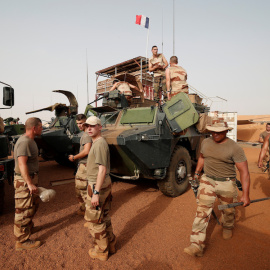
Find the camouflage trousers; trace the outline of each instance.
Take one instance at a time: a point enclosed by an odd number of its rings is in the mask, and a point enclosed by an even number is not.
[[[157,76],[159,77],[154,77],[154,85],[153,83],[154,91],[154,101],[159,102],[160,100],[161,93],[163,90],[164,100],[167,100],[167,94],[166,81],[166,77],[164,76]]]
[[[29,190],[26,182],[21,176],[15,175],[14,181],[15,195],[15,209],[14,230],[14,234],[17,241],[22,242],[26,241],[30,237],[33,224],[32,220],[38,208],[39,204],[39,199],[38,195],[34,194],[30,194],[30,190]],[[37,174],[32,180],[33,184],[37,185],[38,181]]]
[[[237,202],[237,189],[235,180],[225,181],[216,181],[210,178],[203,174],[200,181],[200,186],[198,191],[197,200],[197,210],[195,218],[193,224],[190,239],[191,244],[195,245],[201,249],[199,250],[203,250],[205,246],[206,231],[210,218],[216,198],[217,197],[221,204],[226,204],[230,203]],[[235,208],[229,208],[222,211],[222,223],[224,228],[231,229],[234,227]]]
[[[88,222],[88,226],[90,233],[94,239],[94,244],[96,252],[103,253],[107,253],[108,249],[109,243],[113,241],[115,237],[113,233],[113,227],[112,229],[111,219],[109,215],[109,212],[111,208],[111,202],[112,198],[111,191],[111,185],[106,188],[102,188],[100,191],[99,200],[99,206],[94,208],[91,204],[91,200],[93,193],[92,194],[93,187],[93,183],[89,183],[86,204],[86,210],[84,218]]]
[[[86,178],[87,173],[86,166],[83,164],[79,164],[79,165],[75,178],[75,190],[76,196],[80,205],[80,209],[83,211],[85,211],[85,204],[87,196],[87,188],[88,184],[87,177]]]

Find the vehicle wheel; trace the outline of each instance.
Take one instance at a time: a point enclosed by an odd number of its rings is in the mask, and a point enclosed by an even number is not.
[[[5,187],[4,183],[5,185],[4,181],[0,181],[0,216],[3,212],[4,206],[4,196],[5,192],[4,187]]]
[[[167,172],[166,178],[158,181],[158,186],[162,193],[168,196],[172,197],[176,197],[180,195],[185,192],[188,186],[189,180],[189,176],[191,173],[191,169],[192,165],[191,162],[191,158],[187,149],[181,146],[176,146],[172,155],[170,165]]]

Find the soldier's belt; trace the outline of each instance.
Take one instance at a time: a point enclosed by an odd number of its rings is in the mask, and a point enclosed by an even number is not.
[[[226,177],[228,178],[218,177],[206,175],[206,177],[210,178],[216,181],[222,181],[222,182],[234,180],[237,178],[235,177]]]
[[[35,178],[33,177],[39,173],[33,173],[28,175],[32,178]],[[15,173],[15,176],[23,176],[19,173]]]

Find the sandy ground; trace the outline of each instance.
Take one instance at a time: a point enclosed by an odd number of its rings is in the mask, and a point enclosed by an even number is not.
[[[237,130],[237,139],[242,141],[257,142],[258,142],[259,137],[260,133],[264,132],[266,124],[264,123],[255,122],[252,124],[242,125],[238,125]],[[240,120],[248,120],[261,121],[265,121],[270,122],[270,115],[238,115],[237,119]]]
[[[74,193],[74,183],[54,187],[57,193],[55,200],[48,203],[41,203],[40,208],[34,220],[36,226],[42,226],[42,230],[31,237],[40,240],[44,243],[39,249],[32,251],[15,251],[14,247],[13,226],[14,210],[13,187],[6,185],[6,203],[3,216],[0,217],[1,234],[0,241],[0,269],[153,269],[157,270],[176,269],[270,269],[269,251],[270,243],[270,200],[253,204],[246,208],[238,207],[234,235],[231,240],[223,240],[221,234],[221,228],[213,218],[210,222],[207,233],[207,247],[203,258],[193,258],[183,252],[184,247],[189,246],[189,236],[196,209],[195,198],[191,189],[181,196],[176,198],[170,198],[163,195],[157,188],[154,182],[145,181],[132,183],[117,182],[113,184],[113,192],[112,221],[117,240],[117,253],[109,258],[107,263],[89,259],[88,250],[93,245],[89,232],[83,227],[84,221],[82,217],[75,214],[78,207]],[[251,199],[270,197],[270,180],[256,167],[256,163],[260,148],[256,147],[244,148],[248,158],[251,175]],[[49,188],[51,180],[72,178],[72,170],[61,166],[53,162],[40,162],[40,185]],[[217,216],[220,217],[220,213],[216,207]]]

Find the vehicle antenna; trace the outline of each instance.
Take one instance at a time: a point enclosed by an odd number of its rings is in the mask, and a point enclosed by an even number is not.
[[[175,1],[173,0],[173,55],[175,55]]]
[[[89,97],[88,82],[88,62],[87,49],[86,50],[86,61],[87,75],[87,105],[89,102]]]
[[[163,8],[162,10],[162,55],[163,53]]]

